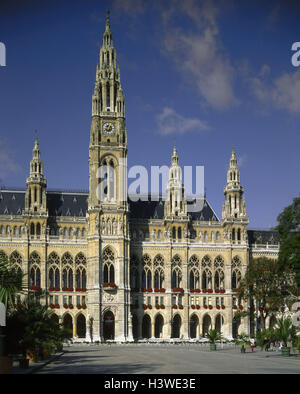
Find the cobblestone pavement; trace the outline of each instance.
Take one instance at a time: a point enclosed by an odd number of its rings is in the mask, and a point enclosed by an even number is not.
[[[184,345],[156,344],[113,344],[109,345],[105,344],[98,345],[88,344],[74,344],[69,347],[65,347],[62,355],[38,370],[34,374],[81,374],[85,373],[92,374],[216,374],[300,374],[300,358],[298,354],[293,354],[289,357],[281,356],[280,352],[263,352],[256,348],[253,353],[247,349],[246,353],[242,354],[239,347],[233,346],[217,345],[217,351],[210,351],[208,345],[188,344]]]

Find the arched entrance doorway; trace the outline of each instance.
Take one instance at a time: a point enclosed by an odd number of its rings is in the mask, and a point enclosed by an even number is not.
[[[55,323],[59,324],[59,319],[58,314],[57,316],[54,312],[51,316],[51,318]]]
[[[241,322],[234,317],[232,321],[232,336],[233,338],[237,338],[238,334],[239,327],[240,323]]]
[[[77,318],[77,337],[80,338],[85,338],[86,334],[86,319],[84,315],[80,313]]]
[[[63,317],[63,326],[67,331],[68,329],[68,338],[72,338],[73,336],[73,323],[71,315],[67,314]]]
[[[103,336],[104,340],[114,340],[115,332],[115,320],[114,315],[111,311],[107,311],[104,313],[103,320]]]
[[[151,336],[151,320],[149,316],[150,315],[146,315],[148,314],[144,315],[142,323],[142,337],[145,338],[150,338]]]
[[[180,314],[179,316],[178,314],[174,316],[172,322],[172,332],[171,337],[174,338],[180,338],[180,334],[181,322]]]
[[[220,334],[222,329],[222,328],[224,324],[224,319],[222,315],[220,314],[219,313],[216,317],[215,322],[215,328]]]
[[[133,315],[132,320],[132,333],[133,337],[135,340],[138,339],[138,319],[136,315]]]
[[[158,314],[155,319],[155,338],[162,338],[163,330],[164,319],[163,319],[162,315]]]
[[[207,334],[210,329],[212,325],[211,322],[211,317],[209,315],[205,315],[203,319],[203,335],[205,338],[206,332]]]
[[[197,338],[197,334],[199,325],[199,320],[197,316],[196,315],[192,315],[190,319],[190,338]]]

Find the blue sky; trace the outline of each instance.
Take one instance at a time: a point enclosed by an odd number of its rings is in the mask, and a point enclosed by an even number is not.
[[[107,7],[112,11],[110,17],[126,103],[126,120],[128,136],[128,165],[158,166],[169,165],[175,139],[181,166],[205,166],[205,185],[207,198],[220,218],[229,159],[233,145],[239,159],[241,176],[251,228],[268,228],[276,224],[277,215],[299,195],[300,97],[300,69],[291,65],[292,44],[300,40],[300,9],[298,1],[220,1],[180,0],[46,1],[2,1],[0,7],[0,41],[6,45],[6,67],[0,67],[0,185],[25,187],[36,129],[37,130],[48,188],[88,189],[88,149],[91,118],[91,99]]]

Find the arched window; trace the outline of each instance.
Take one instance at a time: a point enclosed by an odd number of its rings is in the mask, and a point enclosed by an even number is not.
[[[62,284],[63,290],[66,289],[72,289],[73,291],[73,259],[69,252],[67,252],[62,256],[62,260],[61,258],[63,268],[62,275]]]
[[[55,288],[60,289],[60,270],[59,268],[60,260],[58,256],[55,252],[51,252],[48,258],[49,272],[49,287],[51,288]]]
[[[108,247],[103,252],[103,282],[106,283],[115,283],[114,270],[114,259],[115,259],[113,251]]]
[[[171,332],[171,337],[174,338],[180,338],[181,324],[181,318],[179,314],[177,314],[173,317],[172,321]]]
[[[69,289],[73,289],[73,271],[71,267],[67,266],[63,269],[63,278],[62,276],[63,284],[63,290],[66,291]]]
[[[152,288],[152,277],[151,270],[147,267],[145,267],[142,274],[142,286],[144,290]]]
[[[154,277],[154,286],[156,289],[160,289],[163,288],[164,275],[164,271],[160,268],[158,268],[155,270]]]
[[[235,241],[235,229],[232,229],[232,240]]]
[[[143,263],[142,282],[142,287],[143,289],[147,289],[152,288],[152,274],[151,272],[152,268],[152,264],[151,259],[148,254],[145,254],[142,259]]]
[[[214,260],[214,268],[215,272],[214,277],[214,285],[215,289],[219,290],[220,289],[224,289],[224,261],[222,257],[223,256],[217,256]]]
[[[199,267],[200,269],[199,261],[198,257],[196,255],[192,255],[189,261],[189,270],[190,274],[189,277],[189,281],[190,289],[194,290],[195,289],[200,289],[200,272]]]
[[[176,239],[176,227],[173,227],[172,232],[172,238],[175,239]]]
[[[76,271],[76,289],[78,292],[78,289],[86,289],[86,269],[82,267],[78,267]]]
[[[181,239],[182,237],[182,231],[180,226],[178,229],[178,239]]]
[[[110,165],[109,173],[109,177],[110,189],[109,187],[110,193],[110,197],[109,195],[110,200],[114,200],[115,198],[115,166],[113,160],[110,160],[109,166]]]
[[[205,289],[211,289],[212,287],[212,274],[211,269],[212,265],[211,260],[209,256],[205,255],[202,259],[201,263],[202,271],[202,288]]]
[[[132,290],[134,290],[138,291],[139,287],[139,278],[138,269],[135,267],[131,267],[130,274],[130,285]]]
[[[199,288],[199,271],[195,269],[192,269],[190,272],[190,289],[194,290]]]
[[[29,259],[29,263],[30,271],[29,269],[30,275],[30,284],[31,288],[33,286],[40,287],[41,285],[41,280],[40,265],[40,261],[41,263],[40,257],[36,252],[32,252]]]
[[[158,289],[159,289],[163,288],[164,276],[164,258],[159,254],[154,258],[153,262],[154,270],[154,287]]]
[[[16,266],[21,267],[22,263],[22,258],[20,254],[16,251],[14,251],[10,256],[10,263],[12,267]]]
[[[171,279],[171,287],[174,288],[180,288],[181,284],[182,277],[182,273],[181,268],[182,264],[180,256],[176,255],[172,258],[171,263],[172,274]]]
[[[241,261],[239,257],[238,256],[234,256],[232,260],[232,271],[231,282],[232,289],[236,289],[238,286],[242,276],[241,273]]]

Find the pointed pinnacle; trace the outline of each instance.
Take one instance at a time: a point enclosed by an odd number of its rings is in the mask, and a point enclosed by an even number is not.
[[[109,17],[110,13],[109,9],[107,9],[106,25],[106,26],[110,27],[110,21]]]

